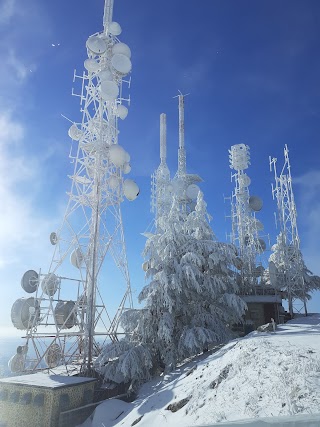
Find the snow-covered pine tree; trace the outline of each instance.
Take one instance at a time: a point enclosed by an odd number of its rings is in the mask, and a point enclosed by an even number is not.
[[[143,255],[148,259],[149,268],[146,275],[150,281],[142,290],[139,296],[139,301],[144,303],[144,308],[139,310],[127,310],[122,317],[122,326],[127,335],[127,339],[106,350],[99,360],[106,378],[117,380],[121,377],[135,381],[147,378],[152,366],[153,373],[160,367],[170,370],[186,357],[202,351],[210,345],[225,342],[231,335],[228,326],[241,320],[247,305],[235,294],[238,290],[233,272],[230,268],[236,256],[236,250],[234,246],[217,241],[208,223],[209,218],[203,196],[200,191],[195,210],[188,215],[181,212],[178,201],[174,199],[168,216],[159,219],[159,232],[148,238]]]

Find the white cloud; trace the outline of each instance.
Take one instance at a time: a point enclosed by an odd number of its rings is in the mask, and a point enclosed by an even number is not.
[[[3,0],[2,4],[0,6],[0,24],[5,24],[9,23],[9,22],[16,12],[16,0]]]

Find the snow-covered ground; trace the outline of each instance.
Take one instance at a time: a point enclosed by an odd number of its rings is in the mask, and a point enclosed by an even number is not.
[[[84,422],[83,427],[103,427],[119,426],[160,427],[166,425],[175,427],[208,425],[228,421],[252,419],[300,414],[320,414],[320,315],[316,314],[306,318],[299,318],[279,327],[275,333],[260,333],[254,332],[242,339],[234,340],[215,353],[208,356],[202,355],[169,374],[155,379],[143,385],[136,400],[130,404],[117,400],[106,401],[97,407],[91,419]]]

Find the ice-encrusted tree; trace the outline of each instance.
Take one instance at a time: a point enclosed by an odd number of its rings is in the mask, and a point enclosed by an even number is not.
[[[195,210],[187,215],[181,212],[178,201],[174,198],[170,212],[167,216],[159,219],[160,232],[148,238],[145,246],[144,255],[148,261],[147,277],[150,281],[142,290],[139,296],[139,301],[144,303],[144,308],[139,310],[129,310],[123,314],[122,325],[129,338],[116,345],[117,349],[114,353],[115,346],[109,348],[99,360],[103,363],[110,361],[105,366],[104,373],[109,378],[120,375],[127,379],[133,374],[139,379],[147,377],[151,367],[156,370],[160,366],[168,370],[174,368],[178,362],[189,356],[201,352],[211,344],[218,344],[226,341],[230,336],[230,330],[228,326],[241,320],[247,305],[236,295],[237,287],[234,274],[230,268],[237,254],[234,246],[217,241],[208,223],[209,218],[202,193],[199,193]],[[130,375],[128,375],[126,367],[130,367]],[[133,368],[134,363],[140,365]],[[126,366],[122,361],[126,360]]]

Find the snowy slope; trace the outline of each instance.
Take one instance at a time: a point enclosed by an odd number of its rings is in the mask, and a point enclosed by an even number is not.
[[[313,315],[307,318],[301,318],[279,327],[275,333],[260,333],[255,332],[244,338],[230,342],[219,351],[207,357],[203,355],[166,376],[157,378],[143,386],[136,401],[129,403],[113,400],[107,401],[99,406],[94,413],[92,422],[88,420],[83,427],[96,427],[127,426],[136,425],[140,427],[187,426],[197,426],[227,421],[300,414],[311,414],[320,413],[320,315]],[[184,406],[173,413],[176,403]]]

